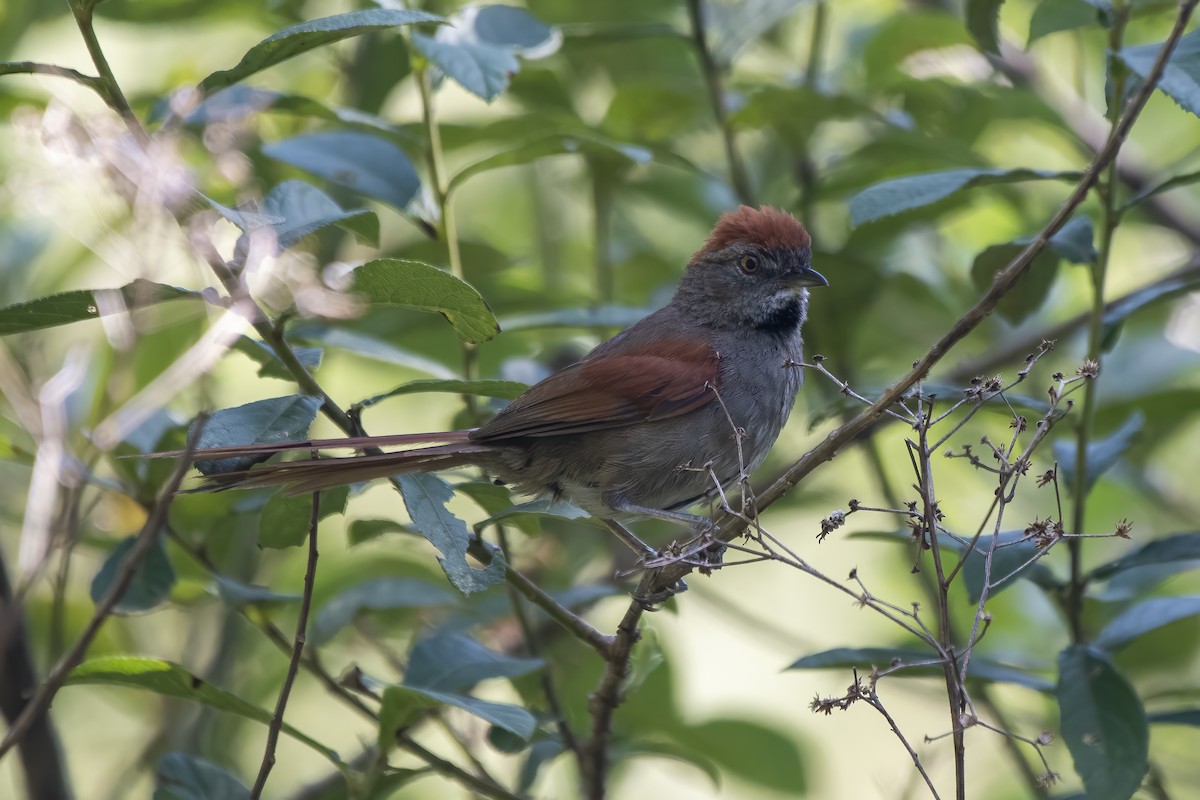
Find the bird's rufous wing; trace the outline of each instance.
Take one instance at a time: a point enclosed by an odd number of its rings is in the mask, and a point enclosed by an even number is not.
[[[471,441],[483,443],[515,438],[555,436],[615,428],[682,415],[702,407],[715,399],[719,378],[719,356],[707,342],[683,339],[662,339],[640,347],[634,346],[586,359],[547,378],[517,398],[494,419],[470,434]]]

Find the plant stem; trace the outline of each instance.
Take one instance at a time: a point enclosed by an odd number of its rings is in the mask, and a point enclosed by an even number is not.
[[[1097,258],[1091,269],[1092,289],[1092,308],[1088,326],[1087,359],[1100,361],[1105,305],[1104,294],[1113,238],[1121,213],[1116,202],[1116,192],[1120,179],[1115,158],[1097,188],[1101,203],[1101,214]],[[1098,397],[1098,381],[1092,380],[1085,385],[1076,443],[1074,497],[1071,533],[1081,534],[1086,532],[1086,505],[1088,490],[1088,446],[1093,433]],[[1111,92],[1107,115],[1114,131],[1121,116],[1126,83],[1126,70],[1117,62],[1116,55],[1122,47],[1125,28],[1129,14],[1122,0],[1114,3],[1114,20],[1109,32],[1108,58],[1113,66]],[[1082,568],[1082,538],[1070,538],[1067,542],[1070,559],[1070,575],[1066,593],[1065,610],[1072,641],[1079,644],[1085,637],[1082,619],[1084,593],[1087,581]]]

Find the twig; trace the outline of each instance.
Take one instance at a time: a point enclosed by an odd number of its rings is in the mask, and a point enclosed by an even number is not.
[[[711,53],[706,36],[703,3],[699,0],[687,0],[687,7],[691,29],[691,36],[705,81],[714,115],[720,131],[730,172],[731,182],[740,202],[747,204],[753,202],[753,193],[745,167],[737,150],[733,131],[729,124],[723,94],[721,72]]]
[[[17,74],[38,74],[54,76],[70,80],[80,84],[102,95],[104,91],[102,79],[87,75],[73,69],[50,64],[28,61],[21,62],[0,62],[0,75]]]
[[[91,619],[76,642],[50,673],[13,724],[0,745],[0,759],[27,734],[35,722],[45,711],[73,668],[81,662],[100,629],[130,586],[139,567],[157,540],[158,534],[166,522],[168,513],[183,479],[191,465],[191,458],[207,419],[201,415],[196,421],[183,452],[138,535],[123,561],[117,578],[98,604]]]
[[[919,756],[903,734],[893,718],[879,699],[877,692],[874,688],[868,689],[860,689],[862,698],[867,704],[883,716],[892,731],[908,753],[916,769],[925,782],[934,800],[940,800],[940,795],[923,765]]]
[[[623,699],[623,684],[629,673],[632,649],[640,637],[638,624],[645,610],[645,604],[634,600],[630,605],[618,627],[612,643],[605,656],[605,671],[597,688],[589,698],[589,709],[592,719],[592,734],[584,745],[581,766],[584,796],[589,800],[602,800],[606,796],[608,748],[614,711]]]
[[[313,492],[311,502],[311,511],[308,533],[308,558],[304,578],[303,589],[289,665],[270,724],[264,753],[258,774],[250,795],[251,800],[258,800],[276,760],[275,750],[284,719],[285,710],[300,664],[305,644],[309,612],[311,607],[318,557],[318,526],[320,518],[320,492]]]
[[[873,425],[942,359],[949,350],[979,325],[1027,272],[1034,259],[1046,248],[1051,237],[1060,230],[1083,201],[1101,173],[1112,161],[1161,77],[1166,64],[1184,31],[1198,0],[1185,0],[1174,25],[1144,83],[1128,104],[1120,120],[1067,199],[1038,236],[997,275],[987,292],[915,364],[912,370],[879,397],[875,403],[846,424],[833,431],[819,444],[791,466],[786,472],[765,490],[757,493],[759,511],[763,510],[793,490],[802,479]],[[686,565],[672,565],[659,572],[650,591],[662,591],[687,575],[693,569]],[[728,515],[718,520],[720,540],[728,541],[742,534],[747,526]]]

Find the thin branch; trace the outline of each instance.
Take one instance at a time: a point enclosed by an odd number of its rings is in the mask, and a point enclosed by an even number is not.
[[[725,104],[720,67],[713,58],[707,39],[702,0],[687,0],[687,7],[691,29],[691,36],[705,81],[714,115],[720,130],[730,173],[731,183],[740,202],[747,204],[753,203],[753,193],[748,175],[737,149],[733,130],[729,124]]]
[[[158,539],[159,532],[165,525],[169,510],[180,486],[191,465],[191,458],[207,419],[201,415],[193,427],[185,448],[170,477],[160,493],[142,528],[122,563],[117,578],[98,604],[92,617],[77,641],[49,674],[10,729],[0,745],[0,759],[25,736],[36,721],[46,710],[72,669],[80,663],[106,620],[129,588],[140,566]]]
[[[1161,77],[1166,64],[1184,31],[1198,0],[1185,0],[1170,34],[1164,43],[1144,83],[1128,104],[1120,120],[1067,199],[1037,237],[997,275],[988,291],[915,364],[911,371],[880,396],[878,400],[848,423],[831,432],[824,440],[795,463],[766,490],[756,493],[760,512],[791,492],[801,480],[872,426],[937,364],[960,341],[979,325],[1027,272],[1035,258],[1046,248],[1051,237],[1060,230],[1083,201],[1103,170],[1112,162]],[[673,565],[661,570],[650,588],[659,591],[671,586],[688,574],[692,568],[686,565]],[[728,541],[742,534],[747,525],[726,514],[718,521],[720,539]]]
[[[597,688],[589,698],[589,709],[592,719],[592,734],[584,745],[581,766],[584,796],[589,800],[603,800],[606,794],[608,771],[608,750],[614,712],[623,700],[625,680],[629,673],[632,650],[639,638],[638,623],[645,610],[643,603],[634,601],[630,605],[618,627],[616,635],[605,657],[605,671]]]
[[[38,74],[59,77],[79,83],[87,88],[104,96],[103,80],[94,76],[90,76],[73,69],[51,64],[27,61],[19,62],[0,62],[0,76],[12,74]]]
[[[252,800],[258,800],[276,760],[275,751],[283,723],[285,710],[301,661],[306,641],[306,634],[314,587],[318,556],[318,526],[320,518],[320,492],[313,492],[311,502],[311,512],[308,531],[308,556],[300,605],[291,655],[287,671],[270,724],[265,748],[259,771],[250,796]]]

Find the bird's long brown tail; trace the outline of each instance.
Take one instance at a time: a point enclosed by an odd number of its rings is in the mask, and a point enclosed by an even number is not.
[[[454,443],[406,451],[283,462],[250,469],[209,474],[202,489],[215,490],[285,485],[287,494],[303,494],[405,473],[436,471],[472,463],[479,454],[488,452],[490,447],[471,443]]]

